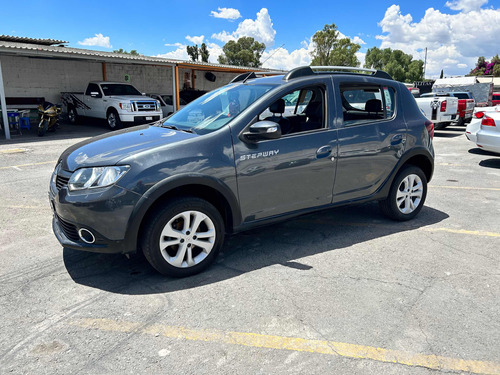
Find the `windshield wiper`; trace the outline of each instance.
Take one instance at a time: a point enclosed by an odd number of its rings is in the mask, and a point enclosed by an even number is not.
[[[172,125],[170,125],[160,124],[161,127],[170,129],[184,132],[193,133],[194,133],[194,131],[190,129],[181,129],[176,127]]]

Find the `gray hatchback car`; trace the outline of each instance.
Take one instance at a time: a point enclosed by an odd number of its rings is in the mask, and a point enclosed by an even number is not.
[[[166,119],[153,124],[130,128],[96,137],[72,146],[61,155],[51,180],[49,196],[54,213],[53,230],[60,243],[67,248],[106,253],[133,253],[141,249],[152,266],[162,274],[180,277],[198,273],[213,262],[223,245],[224,236],[305,213],[346,204],[377,200],[384,214],[395,220],[408,220],[416,216],[423,206],[434,167],[433,124],[424,117],[408,89],[383,71],[354,72],[341,70],[337,67],[300,67],[281,75],[260,78],[254,73],[246,73],[237,77],[229,84],[206,94]]]

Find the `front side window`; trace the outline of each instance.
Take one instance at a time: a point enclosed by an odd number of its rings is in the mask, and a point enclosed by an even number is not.
[[[325,106],[325,92],[323,87],[317,86],[312,86],[296,90],[285,95],[274,103],[259,115],[259,120],[273,121],[280,125],[282,135],[287,135],[324,128]]]
[[[350,125],[363,123],[392,118],[395,113],[395,92],[393,88],[389,87],[382,87],[374,85],[349,85],[345,84],[340,86],[344,123],[346,125]]]
[[[199,134],[206,134],[221,128],[238,116],[241,112],[275,86],[269,85],[232,84],[234,85],[228,85],[208,93],[197,99],[161,123],[161,126],[171,127],[176,129],[190,131]]]

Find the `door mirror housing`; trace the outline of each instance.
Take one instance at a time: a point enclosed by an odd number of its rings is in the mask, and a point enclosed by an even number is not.
[[[254,143],[260,140],[280,139],[282,135],[280,126],[278,123],[271,121],[260,121],[253,124],[245,131],[241,134],[240,139],[245,142],[249,142]]]
[[[98,92],[92,92],[90,93],[91,97],[97,98],[101,97],[100,93]]]

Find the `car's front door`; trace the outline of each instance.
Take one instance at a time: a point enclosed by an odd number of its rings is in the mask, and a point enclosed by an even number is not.
[[[317,114],[297,111],[284,117],[285,105],[282,105],[282,112],[269,117],[269,108],[262,113],[258,120],[281,122],[281,128],[287,131],[280,139],[261,140],[254,143],[245,142],[234,133],[233,138],[239,197],[242,216],[244,222],[254,221],[301,210],[330,204],[332,200],[332,192],[335,175],[335,158],[337,143],[337,131],[329,126],[326,102],[326,88],[318,86],[310,86],[299,89],[297,95],[303,100],[295,108],[308,107]]]
[[[104,109],[104,101],[103,96],[98,84],[90,83],[89,84],[86,91],[84,97],[84,101],[88,108],[85,111],[85,115],[91,117],[103,117]]]

